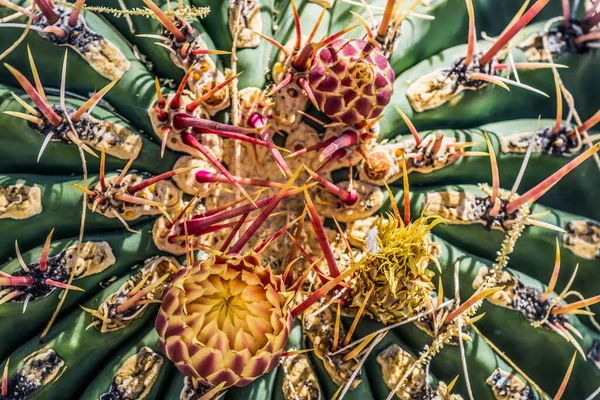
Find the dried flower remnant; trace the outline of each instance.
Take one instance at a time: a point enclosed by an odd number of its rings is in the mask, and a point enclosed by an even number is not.
[[[386,220],[380,217],[374,227],[375,237],[369,240],[374,242],[357,262],[358,267],[355,278],[350,282],[352,290],[350,307],[357,309],[366,304],[364,311],[369,317],[387,324],[396,322],[412,317],[414,312],[425,302],[431,302],[430,292],[435,288],[431,280],[434,275],[431,265],[436,263],[435,246],[428,235],[434,226],[444,222],[442,218],[431,216],[418,218],[407,225],[391,216]],[[365,295],[372,291],[369,297]]]

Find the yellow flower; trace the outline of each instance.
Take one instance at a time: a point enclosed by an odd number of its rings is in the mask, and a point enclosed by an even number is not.
[[[166,293],[156,320],[156,326],[164,352],[183,374],[198,379],[202,384],[226,388],[232,386],[244,386],[275,368],[286,346],[288,335],[293,323],[289,307],[290,296],[286,295],[283,282],[279,276],[274,275],[269,267],[262,267],[258,255],[250,253],[245,255],[213,255],[208,258],[180,271],[175,278],[171,287]]]

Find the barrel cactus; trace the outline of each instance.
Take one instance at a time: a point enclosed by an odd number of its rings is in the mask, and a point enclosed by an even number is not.
[[[600,164],[598,155],[600,11],[599,1],[385,0],[75,0],[0,0],[0,60],[0,232],[0,399],[457,399],[593,399],[600,395],[600,325],[593,316],[599,305],[600,214],[596,201]]]

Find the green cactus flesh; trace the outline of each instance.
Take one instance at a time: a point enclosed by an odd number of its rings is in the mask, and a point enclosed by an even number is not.
[[[385,399],[470,400],[593,399],[600,395],[600,293],[596,268],[600,267],[599,146],[600,8],[599,1],[385,0],[76,0],[6,0],[0,1],[0,193],[0,399],[168,399]]]

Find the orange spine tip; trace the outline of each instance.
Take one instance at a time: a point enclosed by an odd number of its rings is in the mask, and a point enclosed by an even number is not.
[[[471,80],[479,80],[491,83],[504,89],[510,92],[510,88],[503,82],[499,79],[493,76],[483,73],[469,73],[469,76]]]
[[[402,220],[400,216],[399,210],[396,202],[395,197],[389,186],[385,181],[384,184],[386,188],[393,211],[395,219],[400,223]]]
[[[295,27],[296,40],[295,42],[294,49],[295,51],[299,51],[301,47],[302,37],[299,14],[294,0],[291,0],[291,4],[293,12],[294,21]]]
[[[562,96],[558,73],[553,73],[556,92],[556,96],[557,106],[555,124],[553,131],[553,134],[556,135],[559,133],[562,121],[563,106],[562,101]]]
[[[392,16],[393,16],[396,3],[396,0],[387,0],[382,19],[379,25],[377,33],[377,37],[380,41],[386,37],[388,29]]]
[[[362,342],[351,351],[346,354],[342,357],[342,361],[347,362],[354,358],[355,358],[367,347],[377,335],[374,333],[364,338]]]
[[[295,308],[293,309],[291,314],[292,318],[295,318],[303,312],[313,304],[342,282],[353,273],[354,273],[359,266],[355,266],[348,269],[336,277],[330,280],[314,292],[306,299]]]
[[[74,27],[76,26],[78,22],[79,16],[82,10],[86,0],[77,0],[73,6],[71,13],[69,17],[68,22],[69,26]]]
[[[349,32],[360,26],[360,24],[356,24],[356,25],[351,26],[344,29],[332,35],[320,43],[314,50],[315,53],[318,49],[319,49],[328,45],[340,37]]]
[[[567,305],[561,306],[557,306],[552,309],[551,314],[568,314],[585,307],[588,307],[595,304],[600,302],[600,295],[593,297],[575,302]]]
[[[85,112],[92,109],[94,105],[98,103],[102,98],[119,80],[114,80],[100,90],[89,99],[72,115],[71,119],[75,122],[79,121],[79,120]]]
[[[49,121],[52,125],[56,126],[61,125],[62,119],[52,108],[49,103],[44,100],[37,91],[25,77],[24,75],[10,65],[5,63],[5,66],[17,80],[22,87],[26,92],[31,99]]]
[[[556,285],[560,270],[561,257],[560,256],[560,246],[557,238],[556,238],[556,243],[555,262],[553,270],[550,281],[546,290],[540,299],[544,300],[549,295],[553,292]]]
[[[495,287],[493,288],[484,289],[475,293],[466,301],[448,315],[445,321],[447,323],[451,322],[465,312],[476,303],[484,299],[488,296],[499,291],[504,289],[504,287]]]
[[[255,31],[254,33],[268,42],[279,49],[286,57],[290,57],[291,55],[289,51],[280,43],[274,39]]]
[[[137,197],[123,193],[117,193],[113,196],[116,200],[125,202],[133,204],[143,205],[153,207],[166,207],[166,205],[162,203],[155,201],[150,200],[143,198]]]
[[[313,41],[316,34],[324,16],[326,11],[326,7],[323,7],[319,16],[307,40],[307,43],[311,43]]]
[[[103,192],[107,190],[107,186],[105,180],[105,152],[103,148],[101,151],[100,163],[99,176],[100,185]]]
[[[170,31],[179,42],[185,41],[186,38],[184,34],[180,31],[172,20],[151,0],[142,0],[146,5],[156,16],[165,28]]]
[[[472,0],[466,0],[467,9],[468,13],[469,24],[468,33],[468,44],[467,53],[464,61],[464,65],[468,67],[471,64],[475,50],[476,39],[476,35],[475,18],[473,5]]]
[[[367,22],[364,18],[355,12],[354,11],[350,11],[350,12],[354,17],[358,19],[360,23],[365,29],[368,38],[370,39],[374,39],[374,35]],[[376,42],[375,43],[376,45],[380,45]]]
[[[171,99],[170,106],[171,109],[176,109],[180,108],[181,104],[181,98],[186,85],[188,81],[189,77],[195,66],[195,64],[192,64],[188,69],[185,74],[173,98]]]
[[[572,372],[577,354],[577,350],[573,356],[562,382],[556,394],[553,399],[554,400],[560,400],[562,397],[566,388]]]
[[[343,342],[343,346],[347,346],[350,342],[352,336],[358,324],[366,306],[375,287],[376,286],[372,286],[368,293],[366,294],[362,304],[357,312],[352,324]]]
[[[490,199],[491,203],[495,203],[496,199],[499,195],[500,184],[499,177],[499,172],[498,165],[494,150],[494,149],[488,136],[486,132],[485,136],[489,154],[491,167],[492,177],[492,193]]]
[[[34,61],[29,44],[27,47],[28,55],[30,66],[34,80],[35,85],[36,89],[43,100],[47,101],[43,86],[41,82],[37,68]]]
[[[340,324],[341,316],[341,302],[338,301],[337,304],[336,318],[334,327],[334,331],[333,344],[331,350],[334,353],[337,349],[339,341]]]
[[[501,35],[494,44],[480,59],[480,65],[483,66],[487,65],[506,44],[519,32],[548,4],[550,0],[537,0],[535,4],[512,26],[504,32]]]
[[[78,291],[84,291],[84,289],[80,288],[80,287],[65,283],[57,281],[51,279],[47,279],[43,282],[47,285],[52,286],[59,288]]]
[[[47,237],[40,257],[39,269],[43,272],[46,271],[47,267],[47,263],[49,254],[51,239],[54,231],[54,227]]]
[[[2,397],[8,397],[8,370],[10,359],[11,358],[8,358],[5,364],[2,377],[1,386],[1,391]]]
[[[410,222],[411,217],[410,210],[410,193],[408,176],[406,159],[404,157],[401,162],[402,166],[403,182],[403,189],[404,221],[404,225],[407,226]]]
[[[548,190],[561,180],[565,176],[574,169],[594,154],[600,149],[600,142],[591,147],[547,178],[539,184],[518,198],[512,201],[507,205],[506,210],[507,214],[512,214],[514,212],[526,203],[535,201],[540,197]]]
[[[193,112],[198,106],[207,100],[215,94],[234,80],[238,78],[243,72],[243,71],[233,76],[232,76],[220,83],[216,86],[204,94],[193,102],[187,105],[186,108],[189,112]]]
[[[600,110],[598,110],[594,115],[587,120],[580,126],[568,133],[568,136],[572,137],[576,136],[576,132],[579,132],[581,134],[589,130],[595,126],[599,121],[600,123]]]
[[[403,120],[409,129],[416,143],[416,148],[420,147],[422,141],[415,127],[408,117],[396,106],[395,105],[396,110],[400,115]]]

